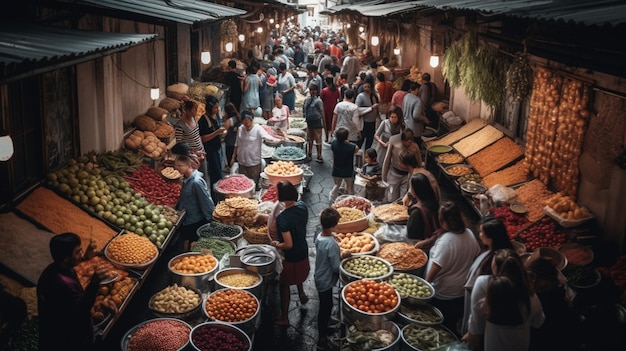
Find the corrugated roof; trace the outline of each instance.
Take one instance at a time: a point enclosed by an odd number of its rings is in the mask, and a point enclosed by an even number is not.
[[[13,24],[4,22],[0,27],[0,63],[8,64],[21,62],[59,59],[82,56],[118,48],[127,48],[155,38],[159,34],[138,34],[83,31],[61,28],[19,23]]]
[[[377,4],[375,5],[363,6],[356,10],[362,14],[362,15],[371,17],[386,16],[392,15],[416,9],[419,7],[419,3],[415,1],[409,2],[403,2],[387,3]]]
[[[214,21],[229,17],[237,16],[246,14],[246,11],[232,7],[225,6],[205,1],[187,0],[81,0],[92,5],[101,6],[148,16],[181,23],[190,24],[202,21]]]
[[[489,13],[546,20],[569,22],[580,24],[601,26],[607,24],[615,26],[626,23],[626,0],[597,0],[593,1],[583,0],[423,0],[419,2],[421,6],[438,8],[443,10],[450,9],[464,9]]]
[[[384,0],[370,0],[368,1],[364,1],[353,4],[348,3],[346,4],[342,4],[334,6],[320,12],[322,14],[335,14],[344,11],[353,10],[358,11],[354,8],[360,8],[366,6],[380,4],[386,1]]]

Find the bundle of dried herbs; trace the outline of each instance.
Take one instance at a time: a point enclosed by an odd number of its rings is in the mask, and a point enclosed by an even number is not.
[[[506,91],[513,99],[513,100],[518,102],[529,96],[532,88],[532,80],[533,72],[526,54],[518,53],[509,68],[506,74]]]

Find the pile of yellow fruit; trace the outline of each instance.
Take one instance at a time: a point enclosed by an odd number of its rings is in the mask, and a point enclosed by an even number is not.
[[[586,209],[577,204],[573,198],[567,195],[563,195],[560,191],[551,197],[546,201],[546,205],[553,209],[558,215],[564,219],[569,220],[576,220],[588,217],[589,215]]]

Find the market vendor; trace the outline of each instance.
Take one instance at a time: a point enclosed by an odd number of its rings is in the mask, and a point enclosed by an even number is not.
[[[391,136],[388,143],[387,153],[384,160],[383,167],[383,181],[388,182],[387,202],[393,202],[401,198],[405,194],[408,189],[408,179],[409,171],[400,161],[400,156],[403,151],[407,150],[415,154],[420,165],[422,162],[419,147],[413,140],[413,132],[410,128],[406,128],[401,133]]]
[[[81,351],[94,349],[94,330],[90,310],[95,301],[100,285],[100,281],[107,277],[106,267],[98,267],[86,288],[81,285],[74,268],[83,258],[81,239],[76,233],[62,233],[52,237],[50,241],[50,251],[53,261],[42,273],[37,284],[37,296],[39,319],[39,350],[44,351],[48,350],[53,351],[61,350],[72,351]],[[95,252],[94,246],[90,244],[88,254]]]

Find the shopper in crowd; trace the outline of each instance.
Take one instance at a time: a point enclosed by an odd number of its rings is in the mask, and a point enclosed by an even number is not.
[[[181,188],[179,200],[175,206],[176,210],[185,210],[185,214],[182,225],[180,229],[180,239],[182,242],[183,251],[189,251],[192,242],[198,240],[197,229],[201,226],[212,221],[212,214],[215,207],[207,183],[202,177],[199,171],[192,168],[192,161],[188,156],[178,155],[175,161],[174,168],[183,175],[183,183]]]
[[[330,64],[325,66],[324,68],[328,70],[333,78],[333,79],[337,79],[338,75],[341,71],[341,68],[336,64],[340,61],[339,60],[336,56],[332,55],[331,56],[331,62]]]
[[[242,99],[242,80],[245,78],[238,71],[236,65],[236,61],[230,59],[227,64],[227,70],[224,74],[223,79],[224,84],[229,87],[229,101],[233,103],[240,110]]]
[[[373,86],[373,80],[366,80],[363,86],[363,91],[357,97],[355,103],[359,108],[363,121],[363,125],[362,134],[358,144],[359,148],[364,147],[365,150],[372,146],[374,139],[374,135],[376,131],[376,121],[380,118],[378,109],[379,105],[379,98],[375,92]]]
[[[408,207],[409,214],[409,218],[407,222],[407,238],[413,240],[418,240],[415,246],[423,250],[428,251],[439,236],[440,232],[440,226],[438,218],[439,202],[431,185],[429,180],[424,174],[416,173],[411,176],[409,183],[410,184],[408,195],[410,199],[410,203]]]
[[[497,250],[504,249],[514,249],[509,238],[506,227],[503,222],[490,216],[481,219],[478,225],[479,238],[483,246],[483,250],[476,258],[470,267],[465,285],[464,315],[461,328],[461,333],[464,334],[468,332],[468,322],[471,309],[471,293],[476,280],[479,276],[492,274],[491,265],[494,254]]]
[[[261,86],[259,89],[259,95],[262,111],[262,117],[267,120],[271,117],[272,109],[274,105],[274,95],[277,79],[276,81],[275,71],[273,68],[270,70],[274,71],[274,75],[262,69],[260,76],[261,82]]]
[[[213,191],[213,186],[223,177],[222,170],[222,138],[226,130],[221,121],[219,114],[219,100],[213,95],[206,96],[206,112],[198,121],[199,132],[206,154],[206,158],[210,181],[209,186],[210,191]]]
[[[314,278],[319,298],[318,323],[317,323],[319,335],[318,340],[318,349],[339,348],[328,339],[328,327],[333,307],[333,289],[337,284],[339,276],[339,266],[342,259],[350,256],[350,251],[341,249],[333,236],[334,230],[339,221],[340,215],[336,209],[330,207],[323,210],[319,215],[322,231],[317,236],[315,240],[316,252],[315,269]]]
[[[242,112],[245,109],[249,110],[253,113],[261,106],[260,99],[259,90],[262,85],[262,83],[256,68],[253,66],[248,66],[244,80],[242,82],[242,103],[241,108]]]
[[[339,77],[336,84],[340,91],[340,96],[339,101],[342,101],[345,97],[345,93],[350,87],[347,82],[347,74],[345,73],[340,73]]]
[[[362,120],[360,117],[358,106],[354,104],[355,92],[349,89],[345,94],[344,100],[336,105],[333,114],[332,126],[331,130],[336,134],[336,131],[340,128],[344,128],[349,131],[348,140],[353,143],[356,144],[360,138],[360,131],[362,128]]]
[[[402,111],[403,109],[405,123],[407,127],[412,129],[414,133],[414,140],[421,148],[425,148],[424,144],[421,137],[426,124],[430,123],[424,115],[424,105],[418,95],[420,86],[418,83],[412,81],[409,93],[404,97]]]
[[[206,154],[199,132],[199,126],[196,119],[197,111],[197,102],[190,100],[184,103],[183,115],[177,122],[174,127],[175,129],[175,137],[177,142],[183,142],[188,144],[191,149],[191,152],[196,156],[199,163],[198,169],[206,181],[209,182],[208,163],[206,159]]]
[[[289,107],[283,104],[283,96],[280,94],[276,94],[274,97],[274,106],[272,109],[272,114],[267,123],[268,125],[276,128],[285,130],[289,129],[289,125],[290,111]]]
[[[427,265],[425,279],[433,285],[435,293],[431,303],[441,311],[444,317],[443,325],[457,335],[460,334],[457,328],[457,322],[463,317],[464,299],[464,287],[469,269],[474,259],[480,252],[479,244],[471,230],[467,228],[462,217],[461,212],[457,205],[450,201],[445,201],[439,209],[439,220],[442,232],[429,251],[430,256]]]
[[[539,328],[531,328],[530,350],[536,351],[563,350],[576,350],[583,342],[582,336],[585,331],[581,322],[580,316],[576,311],[572,303],[575,294],[567,286],[566,279],[550,258],[534,255],[526,261],[533,288],[541,303],[545,317],[545,323]]]
[[[283,97],[283,103],[289,107],[290,113],[295,113],[295,92],[296,84],[295,79],[291,73],[287,71],[287,65],[284,63],[279,64],[279,69],[280,73],[278,77],[277,91],[281,93]]]
[[[233,156],[237,136],[238,128],[242,125],[241,117],[237,109],[234,104],[229,102],[224,106],[224,110],[226,117],[224,123],[224,127],[226,130],[226,134],[224,138],[226,162],[227,166],[228,165]]]
[[[387,152],[383,164],[383,180],[388,184],[387,197],[387,202],[394,202],[401,199],[408,190],[408,177],[409,173],[408,168],[401,163],[400,156],[403,151],[409,151],[415,153],[419,164],[422,162],[419,148],[413,140],[413,131],[409,128],[405,128],[402,132],[391,136],[387,145]]]
[[[403,105],[403,102],[405,97],[409,92],[411,84],[411,82],[409,79],[405,79],[401,85],[401,89],[394,92],[391,101],[391,105],[397,107],[401,109]]]
[[[422,73],[422,84],[419,90],[419,96],[424,105],[424,114],[429,121],[428,124],[434,128],[437,128],[439,119],[437,113],[432,108],[432,104],[435,102],[437,94],[437,88],[435,84],[431,82],[431,75],[428,73]]]
[[[317,154],[317,163],[323,163],[322,148],[322,132],[325,128],[324,108],[322,100],[319,97],[319,87],[313,83],[309,87],[309,96],[306,97],[303,107],[303,111],[307,126],[307,155],[309,159],[312,159],[312,149],[315,143]]]
[[[296,67],[300,67],[306,60],[305,54],[302,49],[299,45],[295,46],[295,47],[293,59],[294,59],[294,64]]]
[[[242,122],[242,127],[238,128],[238,132],[234,152],[229,164],[231,168],[236,161],[238,164],[238,173],[242,174],[253,180],[258,188],[259,179],[262,169],[262,161],[261,152],[264,139],[277,142],[278,140],[265,131],[262,127],[253,123],[253,113],[247,110],[241,112]]]
[[[316,85],[320,89],[322,88],[323,84],[322,78],[319,74],[318,70],[318,66],[311,64],[307,65],[308,76],[306,82],[302,86],[302,94],[305,96],[309,94],[309,90],[311,85]]]
[[[416,174],[423,174],[428,179],[431,186],[435,195],[436,200],[438,203],[442,200],[440,188],[439,184],[435,176],[428,170],[422,166],[419,162],[418,156],[413,151],[405,150],[400,153],[400,163],[409,173],[408,178],[409,178]],[[403,198],[403,203],[408,206],[411,201],[409,191]]]
[[[283,202],[285,209],[276,217],[276,225],[279,240],[272,241],[271,245],[282,251],[284,255],[282,272],[280,274],[280,286],[281,314],[274,324],[284,326],[289,326],[288,316],[290,299],[290,285],[296,285],[298,291],[300,303],[306,304],[309,299],[303,289],[303,283],[309,274],[310,268],[308,257],[308,247],[306,239],[306,226],[308,219],[308,210],[306,206],[302,201],[298,201],[298,192],[294,185],[287,181],[282,181],[277,184],[278,197],[278,201]]]
[[[354,83],[361,68],[361,65],[357,57],[356,57],[353,49],[349,49],[346,53],[346,55],[343,60],[343,63],[341,67],[341,73],[346,73],[347,79],[346,77],[346,82],[350,88],[352,85]]]
[[[462,338],[468,342],[472,350],[482,349],[486,351],[503,350],[525,351],[529,350],[530,340],[530,329],[540,327],[545,319],[540,301],[537,295],[533,292],[526,269],[519,256],[511,249],[499,249],[495,253],[492,260],[492,275],[482,275],[476,279],[471,296],[471,312],[468,324],[468,332]]]
[[[330,143],[330,138],[332,131],[331,127],[332,123],[333,114],[335,107],[338,103],[340,98],[340,92],[336,85],[335,85],[332,77],[325,77],[326,86],[321,90],[320,97],[323,103],[324,113],[324,134],[326,143]]]
[[[339,188],[344,181],[347,194],[354,195],[354,176],[355,172],[354,161],[354,156],[359,150],[358,146],[348,140],[349,132],[346,128],[340,127],[335,132],[336,139],[331,143],[331,148],[333,155],[333,162],[332,173],[334,185],[329,195],[330,204],[334,202],[338,194]]]
[[[174,145],[173,145],[170,151],[174,156],[182,155],[190,157],[190,158],[192,162],[192,168],[195,169],[199,169],[200,165],[200,162],[196,154],[192,152],[190,146],[185,142],[178,142]]]
[[[386,80],[385,75],[381,72],[377,72],[376,76],[377,82],[375,86],[375,90],[378,95],[380,99],[380,105],[378,110],[380,114],[387,115],[389,110],[391,106],[391,100],[395,91],[392,82]]]
[[[81,238],[75,233],[62,233],[51,237],[49,245],[53,262],[46,267],[40,276],[37,285],[37,300],[39,327],[39,351],[55,351],[59,350],[78,351],[90,350],[95,348],[95,341],[94,328],[90,310],[100,289],[100,282],[108,277],[107,268],[98,266],[84,289],[74,268],[84,258]],[[86,257],[94,257],[96,248],[90,243]],[[116,308],[112,305],[108,304],[108,308]]]
[[[363,85],[365,82],[367,77],[367,73],[364,71],[360,71],[357,77],[357,78],[353,84],[352,87],[358,95],[359,94],[363,91]]]
[[[377,160],[377,153],[374,148],[370,148],[365,150],[363,154],[363,166],[356,171],[361,175],[368,179],[373,180],[377,180],[382,174],[382,170],[381,166]]]
[[[401,133],[404,127],[403,115],[401,109],[394,107],[387,112],[387,118],[380,123],[374,135],[374,139],[376,142],[376,150],[378,154],[378,163],[383,164],[387,151],[389,139],[393,135]]]

